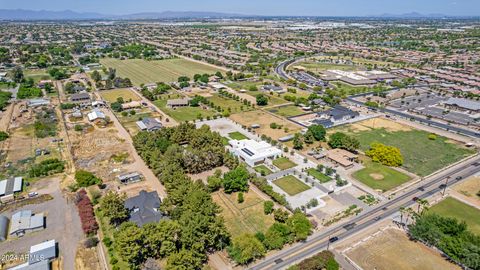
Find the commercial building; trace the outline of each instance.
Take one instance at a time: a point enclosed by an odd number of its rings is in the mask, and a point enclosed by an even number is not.
[[[254,140],[230,140],[229,144],[232,148],[233,154],[237,156],[244,161],[250,166],[253,167],[258,165],[264,163],[266,159],[274,159],[282,155],[282,151],[277,148],[272,146],[266,142],[262,141],[258,142]]]
[[[462,98],[450,98],[444,103],[445,107],[467,112],[476,113],[480,112],[480,102],[475,101]]]

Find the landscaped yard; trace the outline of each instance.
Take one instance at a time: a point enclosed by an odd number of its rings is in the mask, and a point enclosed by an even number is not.
[[[212,194],[213,200],[221,207],[222,211],[221,215],[223,216],[228,231],[233,235],[240,235],[244,233],[255,233],[260,231],[265,233],[269,226],[271,226],[274,222],[273,215],[264,215],[263,204],[264,201],[253,191],[251,190],[244,194],[244,203],[237,203],[237,193],[230,194],[226,194],[222,192],[217,192]]]
[[[263,171],[264,175],[268,175],[272,173],[272,171],[264,165],[261,165],[254,167],[254,170],[259,173],[262,174]]]
[[[431,140],[427,137],[431,134],[423,130],[408,129],[410,128],[396,131],[388,130],[384,128],[373,128],[365,126],[352,130],[350,125],[336,130],[347,132],[360,141],[362,151],[368,150],[370,145],[375,142],[379,142],[388,145],[394,146],[399,148],[404,158],[404,162],[403,166],[406,170],[421,176],[426,176],[436,171],[460,160],[474,153],[475,151],[450,141],[446,137],[438,136],[435,140]],[[361,126],[360,122],[357,126]]]
[[[333,179],[329,177],[324,174],[313,168],[311,168],[307,170],[308,174],[312,176],[322,183],[324,183],[328,182],[332,180]]]
[[[201,107],[181,107],[174,109],[166,107],[167,99],[157,100],[153,102],[155,105],[165,113],[174,119],[179,122],[190,121],[198,119],[201,115],[204,119],[209,116],[212,117],[217,113],[210,109],[204,109]]]
[[[244,140],[249,138],[247,137],[241,133],[239,132],[231,132],[233,133],[229,133],[228,135],[231,139],[236,140]]]
[[[394,188],[403,184],[407,182],[412,178],[409,176],[391,168],[378,163],[376,163],[369,161],[365,161],[364,164],[365,168],[354,173],[353,177],[361,182],[374,189],[382,190],[384,192]]]
[[[289,159],[285,157],[281,157],[274,160],[273,161],[273,165],[274,165],[281,170],[284,170],[292,168],[296,166],[297,166],[297,164],[293,162]]]
[[[288,194],[288,195],[293,196],[300,193],[310,189],[311,187],[306,184],[302,182],[294,176],[290,175],[288,175],[272,182],[279,187]]]
[[[125,102],[134,101],[138,101],[142,99],[135,93],[132,90],[128,89],[115,89],[113,90],[108,90],[100,91],[100,94],[107,102],[112,103],[117,101],[117,98],[122,97]]]
[[[289,105],[285,106],[281,106],[268,109],[268,111],[284,117],[291,117],[303,114],[306,113],[300,107],[292,105]]]
[[[458,220],[465,221],[468,226],[469,230],[476,234],[480,235],[480,210],[472,206],[466,204],[452,197],[448,197],[439,203],[430,207],[429,211],[436,213],[442,216],[449,217],[457,218]]]
[[[164,82],[172,82],[177,81],[178,77],[183,76],[187,76],[191,78],[196,74],[213,74],[218,70],[211,66],[183,59],[174,59],[150,61],[139,59],[122,60],[107,58],[100,60],[102,65],[116,69],[117,75],[131,79],[132,83],[136,85],[139,85],[143,83]]]

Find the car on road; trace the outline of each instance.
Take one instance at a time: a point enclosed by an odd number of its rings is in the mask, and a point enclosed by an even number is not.
[[[335,237],[331,237],[328,241],[331,243],[333,243],[339,240],[339,239],[336,235]]]
[[[421,191],[425,191],[425,188],[422,186],[423,187],[419,187],[418,190]]]
[[[415,202],[419,200],[419,198],[417,197],[415,197],[411,200],[415,201]]]
[[[277,264],[284,262],[283,261],[283,259],[277,259],[274,261],[276,265]]]
[[[38,196],[38,192],[30,192],[29,194],[28,192],[28,197],[30,197],[30,198]]]
[[[464,178],[461,176],[458,176],[455,178],[457,181],[460,180]]]
[[[442,184],[438,187],[441,189],[443,189],[447,187],[447,185],[446,184]]]
[[[378,216],[374,218],[374,221],[378,221],[381,220],[382,217],[380,216]]]

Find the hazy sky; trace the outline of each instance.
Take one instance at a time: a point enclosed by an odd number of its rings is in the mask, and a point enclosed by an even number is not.
[[[170,10],[175,11],[213,11],[245,14],[250,15],[293,15],[316,16],[349,16],[356,15],[360,16],[390,13],[398,14],[412,12],[417,12],[425,14],[438,13],[449,15],[480,15],[480,0],[0,0],[0,8],[7,9],[14,9],[18,8],[40,10],[63,10],[68,9],[85,12],[95,12],[107,14],[123,14],[143,12],[158,12]]]

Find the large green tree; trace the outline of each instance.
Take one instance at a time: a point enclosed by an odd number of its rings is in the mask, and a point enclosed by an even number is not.
[[[232,245],[228,249],[229,254],[237,263],[242,264],[246,264],[256,259],[256,258],[260,258],[264,256],[266,252],[264,245],[253,235],[249,234],[240,235],[233,240]]]
[[[239,166],[233,170],[229,172],[225,173],[224,177],[223,186],[226,193],[229,193],[241,191],[245,192],[248,191],[248,181],[250,176],[247,169],[243,166]]]
[[[105,217],[107,217],[112,225],[116,226],[127,220],[129,217],[129,211],[125,208],[124,204],[126,199],[126,194],[120,194],[114,191],[109,191],[100,201],[100,209]]]

